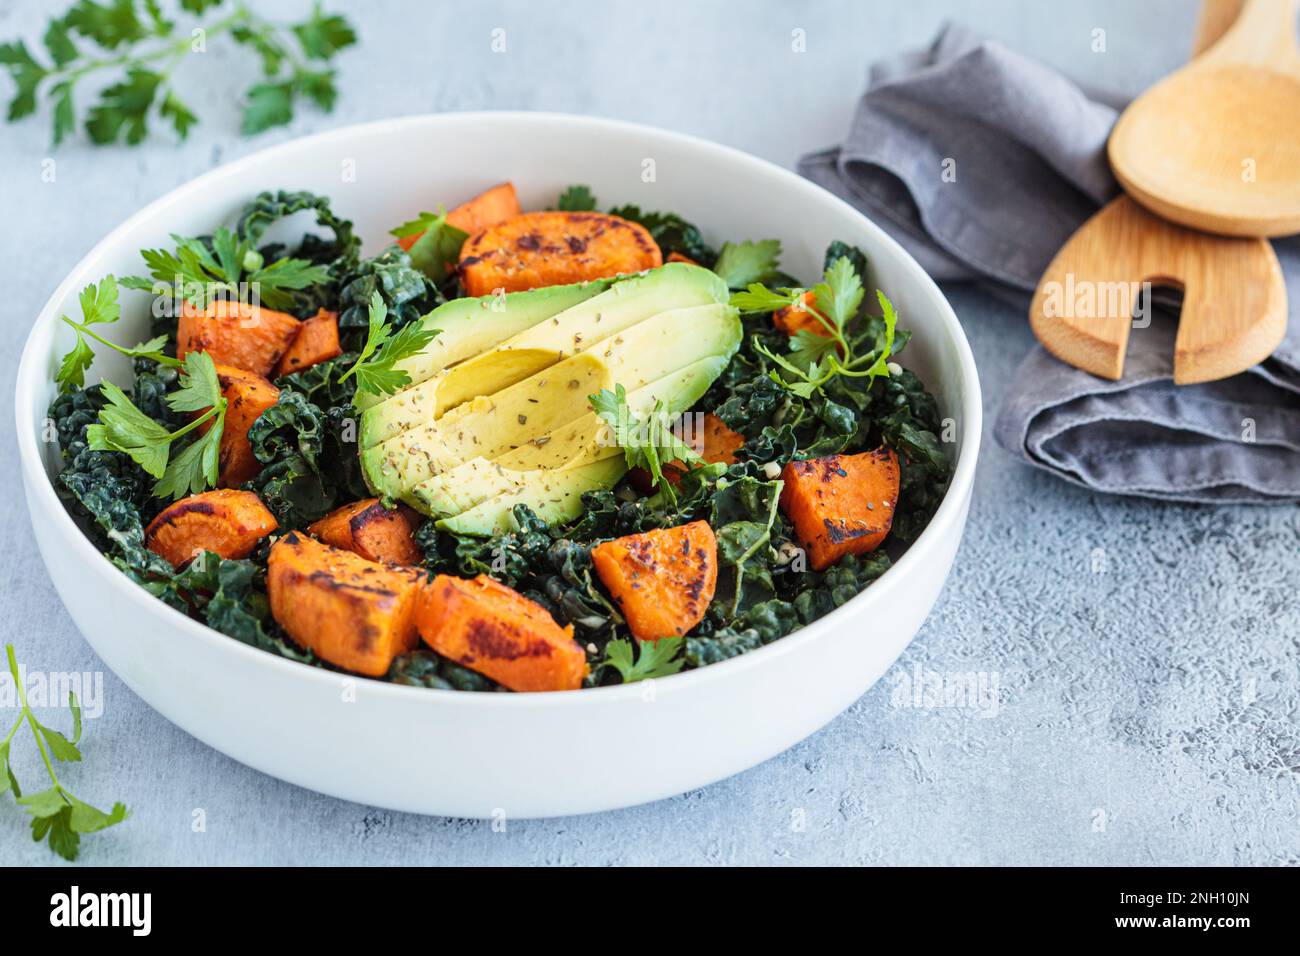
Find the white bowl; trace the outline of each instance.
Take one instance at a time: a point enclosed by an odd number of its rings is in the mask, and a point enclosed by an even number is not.
[[[731,149],[675,133],[603,119],[532,113],[463,113],[398,119],[348,127],[267,149],[207,173],[154,202],[111,233],[81,261],[46,303],[27,341],[17,379],[16,416],[24,488],[39,548],[61,599],[97,653],[128,686],[173,723],[225,754],[275,777],[338,797],[397,810],[468,817],[537,817],[606,810],[666,797],[727,777],[779,753],[827,723],[873,685],[908,644],[931,609],[949,572],[966,519],[981,431],[981,398],[973,356],[951,307],[920,266],[881,230],[844,202],[786,170]],[[955,472],[950,489],[929,526],[897,564],[851,602],[790,636],[739,658],[650,683],[549,694],[489,694],[419,689],[341,675],[272,656],[213,631],[153,598],[118,572],[78,529],[50,483],[58,468],[57,447],[41,439],[58,359],[73,343],[59,313],[74,314],[78,290],[106,274],[139,274],[141,249],[168,245],[168,233],[202,234],[227,221],[261,189],[289,188],[328,194],[374,250],[386,242],[387,230],[417,211],[455,202],[505,178],[515,181],[525,208],[539,208],[572,182],[589,184],[603,205],[630,203],[679,213],[700,225],[709,240],[780,237],[785,267],[796,276],[815,277],[828,241],[839,238],[862,247],[870,259],[873,279],[897,304],[902,324],[915,332],[904,359],[935,393],[943,415],[955,422]],[[123,344],[146,339],[147,296],[124,291],[124,317],[112,333]],[[113,354],[92,368],[88,381],[129,378],[127,363]]]

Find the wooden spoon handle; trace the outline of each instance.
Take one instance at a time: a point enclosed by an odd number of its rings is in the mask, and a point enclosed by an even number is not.
[[[1300,14],[1300,0],[1246,0],[1235,21],[1223,36],[1202,58],[1204,62],[1222,64],[1232,63],[1265,66],[1300,76],[1300,50],[1297,46],[1297,18]]]

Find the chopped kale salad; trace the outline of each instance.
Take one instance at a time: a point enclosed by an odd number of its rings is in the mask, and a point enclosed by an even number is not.
[[[680,215],[624,206],[601,212],[587,186],[569,187],[548,210],[523,211],[511,183],[499,184],[447,212],[422,212],[392,229],[393,244],[366,258],[351,224],[318,195],[285,191],[258,194],[234,222],[142,252],[140,275],[103,278],[80,294],[80,314],[60,317],[75,335],[55,374],[60,391],[50,409],[63,460],[56,487],[105,557],[150,594],[233,639],[297,661],[408,685],[472,691],[550,691],[634,682],[722,661],[778,640],[858,595],[924,529],[946,491],[951,471],[934,398],[898,360],[909,336],[884,292],[868,293],[869,261],[855,246],[831,241],[821,276],[791,277],[781,270],[779,239],[728,241],[716,249]],[[112,336],[126,295],[153,303],[150,339],[130,346]],[[128,355],[135,371],[130,389],[85,380],[98,348]],[[316,220],[304,239],[274,242],[274,224],[304,212]]]

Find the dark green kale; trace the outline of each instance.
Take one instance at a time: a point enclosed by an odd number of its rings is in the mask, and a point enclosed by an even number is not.
[[[284,530],[303,527],[344,503],[367,496],[356,447],[356,421],[350,408],[335,405],[326,410],[308,400],[302,393],[290,388],[283,390],[276,404],[264,412],[248,430],[254,456],[264,464],[259,474],[245,486],[257,493]]]
[[[396,656],[386,678],[393,683],[433,689],[485,692],[505,690],[499,685],[490,679],[427,649],[420,649]]]
[[[387,320],[395,331],[423,316],[445,300],[436,285],[411,263],[410,255],[394,244],[376,256],[364,259],[350,268],[338,270],[340,276],[337,307],[340,332],[347,334],[344,344],[349,350],[358,351],[368,329],[371,298],[376,291],[387,309]]]
[[[645,227],[660,248],[665,261],[673,252],[693,260],[706,268],[711,268],[717,259],[717,253],[706,243],[697,227],[674,213],[643,211],[635,205],[624,205],[610,210],[610,214],[638,223]]]
[[[334,214],[329,198],[304,191],[262,191],[243,211],[236,222],[236,233],[257,247],[269,228],[277,222],[302,212],[313,212],[317,225],[331,231],[332,239],[327,240],[308,232],[296,248],[290,250],[278,244],[258,248],[268,261],[288,255],[321,264],[331,264],[340,259],[353,262],[358,260],[361,241],[355,234],[352,222]]]

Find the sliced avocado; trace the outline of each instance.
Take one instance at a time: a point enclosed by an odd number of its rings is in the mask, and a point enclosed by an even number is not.
[[[623,457],[623,449],[612,441],[603,420],[592,411],[581,418],[547,434],[545,441],[536,440],[500,455],[493,462],[478,457],[415,485],[405,498],[422,512],[438,518],[452,517],[525,482],[529,473],[544,469],[572,468],[614,457]],[[677,415],[695,404],[721,372],[730,356],[716,356],[703,359],[628,394],[627,401],[632,414],[644,417],[662,400],[668,414]]]
[[[413,428],[361,453],[363,475],[372,491],[387,498],[404,499],[411,488],[428,478],[476,457],[491,458],[541,436],[586,413],[589,393],[614,386],[610,368],[600,357],[584,352],[490,396],[480,396],[451,410],[439,420]]]
[[[521,484],[481,502],[474,507],[453,517],[441,519],[436,523],[439,529],[465,535],[488,536],[517,529],[512,508],[523,503],[549,525],[571,520],[581,514],[582,504],[581,497],[585,492],[613,486],[626,471],[625,460],[620,456],[570,468],[541,470],[521,473]]]
[[[602,419],[593,411],[549,434],[545,442],[533,442],[498,456],[493,463],[509,472],[574,466],[623,454],[623,449],[613,442]],[[731,359],[728,354],[705,358],[628,393],[627,402],[632,414],[642,418],[652,411],[657,402],[664,401],[666,414],[675,416],[689,409],[702,397]]]
[[[487,351],[541,322],[607,290],[613,280],[603,279],[590,282],[548,287],[503,295],[456,299],[437,307],[420,320],[425,328],[438,330],[438,334],[421,353],[398,362],[395,367],[408,373],[415,387],[449,366]],[[387,398],[366,393],[358,397],[358,406],[364,409],[381,406],[404,394],[399,391],[398,396]],[[362,432],[367,431],[363,415]]]
[[[434,475],[411,488],[406,497],[418,510],[435,518],[450,517],[471,509],[483,501],[521,484],[523,471],[505,469],[499,463],[476,457],[448,471]]]
[[[550,467],[561,467],[581,452],[584,460],[595,460],[589,449],[604,429],[587,404],[590,395],[617,382],[633,392],[706,358],[729,359],[739,345],[742,332],[738,313],[730,306],[714,304],[667,311],[644,321],[603,343],[605,347],[575,355],[499,392],[462,403],[435,422],[410,429],[362,453],[363,471],[373,491],[403,500],[420,510],[436,506],[441,513],[450,507],[436,498],[440,484],[414,495],[413,489],[428,479],[474,457],[493,458],[517,449],[523,451],[521,465],[527,465],[527,442],[542,450],[555,441],[556,453],[544,455]],[[679,412],[689,404],[675,406]]]
[[[490,351],[448,370],[448,379],[464,381],[452,388],[458,393],[474,389],[473,394],[490,394],[569,356],[581,352],[663,312],[698,306],[726,304],[730,298],[725,282],[708,269],[681,263],[672,263],[646,273],[618,281],[605,291],[526,329],[496,346],[497,350],[519,352],[520,362],[508,364],[495,360]]]

